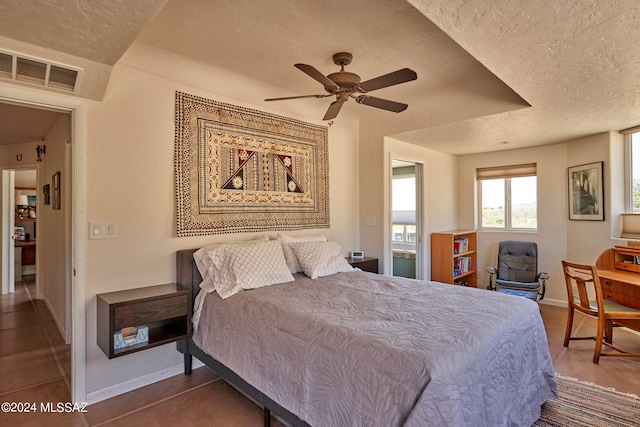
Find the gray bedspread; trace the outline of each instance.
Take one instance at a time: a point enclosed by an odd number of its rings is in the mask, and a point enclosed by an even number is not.
[[[193,338],[198,346],[236,372],[252,385],[313,426],[530,426],[540,416],[540,405],[549,398],[557,396],[554,372],[549,354],[545,332],[537,304],[528,299],[482,290],[378,275],[357,271],[311,280],[297,273],[295,282],[241,292],[225,300],[212,293],[206,297],[198,331]]]

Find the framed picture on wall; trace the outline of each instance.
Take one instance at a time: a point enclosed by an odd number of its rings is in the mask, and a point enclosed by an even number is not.
[[[50,205],[50,184],[45,184],[43,187],[43,194],[44,204],[46,205]]]
[[[604,220],[603,168],[603,162],[596,162],[592,163],[568,168],[569,220],[593,220],[600,221]]]
[[[53,175],[52,180],[52,208],[55,210],[61,210],[61,181],[60,177],[61,173],[58,171]]]

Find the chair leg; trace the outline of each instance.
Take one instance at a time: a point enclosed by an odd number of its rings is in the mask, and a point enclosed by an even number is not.
[[[599,317],[598,321],[596,341],[594,352],[593,363],[598,364],[604,340],[605,329],[608,327],[604,319],[600,318]]]
[[[613,326],[613,322],[609,320],[608,320],[606,324],[605,335],[605,342],[609,344],[612,344]]]
[[[574,315],[574,310],[573,306],[570,305],[568,309],[568,313],[566,329],[564,343],[564,347],[568,347],[571,335],[573,321]]]

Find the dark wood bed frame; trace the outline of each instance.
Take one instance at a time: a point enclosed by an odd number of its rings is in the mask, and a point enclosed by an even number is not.
[[[309,424],[302,420],[269,397],[251,385],[222,363],[212,357],[196,346],[191,337],[189,339],[177,342],[177,348],[184,356],[184,375],[190,375],[192,371],[192,360],[194,356],[215,372],[228,383],[240,390],[264,409],[264,426],[269,427],[272,413],[288,424],[297,427],[309,427]],[[193,253],[199,249],[178,250],[176,262],[177,268],[176,283],[192,291],[192,301],[191,308],[199,290],[199,285],[203,280],[196,266]],[[192,315],[191,309],[188,316]]]

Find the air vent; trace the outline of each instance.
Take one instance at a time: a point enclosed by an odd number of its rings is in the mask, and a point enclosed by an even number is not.
[[[44,86],[46,81],[47,65],[48,64],[24,58],[17,57],[16,80]]]
[[[48,82],[50,87],[53,87],[64,90],[74,91],[74,90],[78,75],[77,71],[60,67],[59,66],[51,65],[50,69],[49,78]]]
[[[12,75],[13,65],[13,58],[11,55],[0,52],[0,77],[5,78],[11,79]]]
[[[22,83],[68,92],[75,92],[79,81],[81,70],[65,66],[34,58],[30,58],[22,55],[9,52],[4,52],[0,51],[0,79],[6,79]]]

